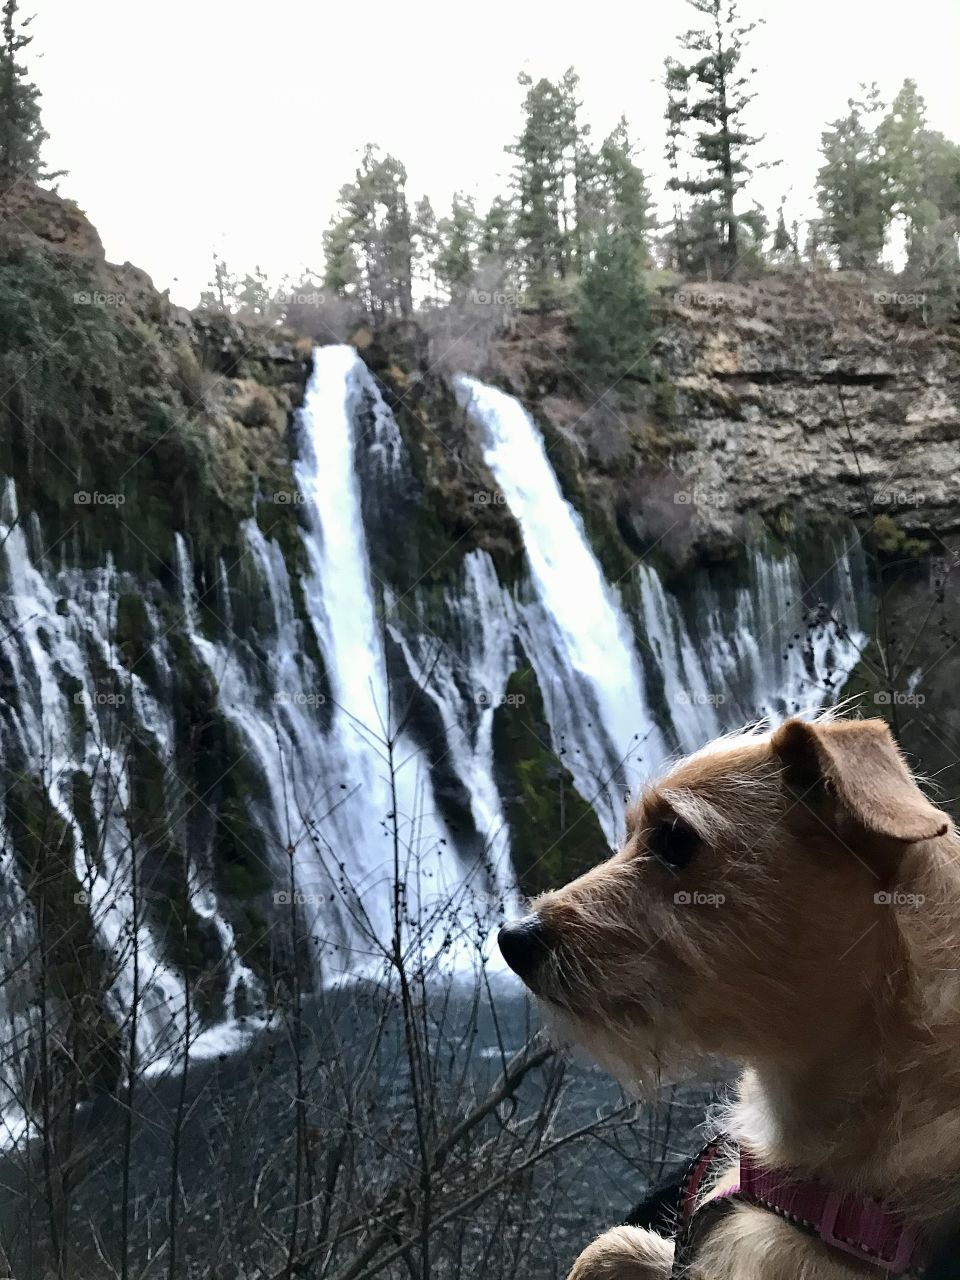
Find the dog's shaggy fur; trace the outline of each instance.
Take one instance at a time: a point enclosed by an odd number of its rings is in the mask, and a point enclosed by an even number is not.
[[[745,1068],[726,1127],[764,1163],[826,1180],[838,1190],[881,1197],[926,1225],[935,1242],[960,1221],[960,841],[948,820],[919,790],[882,721],[791,721],[770,733],[725,738],[678,764],[663,780],[649,787],[629,814],[625,844],[611,859],[532,904],[546,943],[543,960],[526,978],[553,1022],[622,1078],[638,1084],[721,1057]],[[841,1255],[762,1210],[740,1204],[709,1230],[690,1274],[698,1280],[850,1280],[881,1274]],[[672,1243],[641,1229],[618,1227],[597,1239],[576,1261],[570,1280],[662,1280],[671,1273]]]

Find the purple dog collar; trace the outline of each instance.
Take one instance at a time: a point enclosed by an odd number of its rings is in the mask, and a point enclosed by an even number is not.
[[[693,1219],[707,1209],[728,1207],[731,1201],[743,1202],[768,1211],[821,1240],[826,1244],[886,1273],[896,1275],[921,1275],[929,1261],[929,1249],[921,1231],[907,1220],[904,1215],[880,1201],[854,1195],[843,1194],[816,1181],[799,1179],[788,1171],[762,1168],[745,1150],[739,1153],[739,1182],[700,1204],[700,1197],[708,1178],[723,1159],[724,1153],[732,1156],[730,1140],[718,1140],[705,1149],[692,1165],[681,1194],[678,1240],[683,1246],[698,1235]]]

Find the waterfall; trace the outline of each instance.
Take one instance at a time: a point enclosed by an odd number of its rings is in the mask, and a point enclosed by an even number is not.
[[[431,772],[399,717],[388,673],[387,653],[389,601],[375,587],[363,520],[357,456],[359,449],[375,454],[374,475],[388,474],[404,453],[400,434],[365,366],[350,347],[319,348],[302,415],[303,443],[295,474],[307,507],[309,527],[304,536],[311,570],[304,581],[306,598],[332,689],[333,712],[329,735],[352,792],[340,815],[340,861],[347,857],[373,932],[382,939],[390,935],[391,884],[402,877],[407,911],[417,915],[420,928],[444,936],[451,922],[442,918],[467,890],[485,890],[486,868],[475,858],[463,858],[445,821]],[[356,433],[363,399],[373,405],[373,423],[361,437]],[[390,848],[395,823],[401,854]],[[442,688],[435,683],[432,693],[446,706]],[[456,715],[445,715],[446,728],[452,729]],[[460,763],[466,772],[470,762],[463,756]]]
[[[689,625],[676,598],[668,593],[653,568],[641,564],[637,569],[643,629],[662,672],[665,698],[682,751],[694,750],[709,737],[763,718],[776,722],[791,714],[807,714],[837,699],[867,640],[859,620],[853,577],[855,564],[862,555],[858,541],[833,546],[830,567],[809,590],[800,563],[792,552],[775,556],[756,550],[749,551],[747,581],[724,596],[706,581],[697,582],[694,595],[696,609]]]
[[[752,548],[745,573],[725,587],[698,570],[677,591],[646,562],[618,587],[608,583],[578,514],[563,495],[540,432],[518,401],[469,377],[456,381],[501,501],[520,527],[527,569],[507,586],[487,551],[473,548],[439,586],[418,582],[404,592],[377,577],[377,511],[389,518],[397,494],[417,494],[401,432],[364,363],[350,347],[318,348],[298,427],[299,554],[294,565],[252,514],[237,529],[240,562],[214,569],[212,587],[200,592],[189,536],[176,536],[178,593],[149,577],[118,572],[106,552],[101,567],[81,569],[43,553],[40,523],[18,521],[14,483],[6,482],[0,507],[0,754],[6,782],[0,813],[0,902],[2,906],[0,1017],[6,1040],[0,1060],[0,1102],[8,1141],[25,1125],[17,1064],[36,1039],[36,913],[15,844],[14,788],[24,780],[37,787],[62,829],[82,907],[102,954],[112,957],[105,1009],[125,1036],[136,980],[139,985],[137,1052],[145,1070],[162,1071],[175,1061],[185,1028],[186,984],[150,911],[136,909],[134,872],[150,851],[131,830],[131,742],[170,780],[178,779],[178,671],[186,652],[209,685],[210,712],[234,734],[252,781],[241,802],[262,840],[258,910],[279,938],[293,905],[321,984],[378,970],[397,922],[455,967],[476,959],[478,917],[487,920],[513,893],[510,844],[493,745],[494,721],[518,664],[529,661],[542,693],[550,743],[613,842],[619,834],[624,798],[670,755],[762,715],[778,717],[835,700],[865,641],[857,610],[861,569],[855,545],[837,544],[828,571],[808,581],[795,554]],[[224,975],[219,1005],[191,1023],[191,1055],[223,1052],[265,1023],[268,988],[238,943],[236,906],[214,871],[210,811],[204,824],[178,827],[189,905]],[[116,638],[119,598],[142,601],[152,672],[148,679],[124,658]],[[188,807],[209,810],[211,801],[194,794]]]
[[[592,799],[611,839],[616,835],[620,812],[608,805],[602,781],[617,777],[617,762],[623,761],[625,780],[633,789],[675,750],[692,751],[713,736],[755,720],[807,713],[836,699],[866,640],[859,622],[852,574],[860,543],[836,546],[821,592],[833,598],[831,607],[807,588],[797,556],[749,550],[747,582],[726,595],[714,588],[704,573],[697,579],[691,621],[652,565],[638,562],[635,573],[639,606],[634,624],[589,546],[581,519],[563,496],[538,428],[517,400],[474,379],[461,376],[457,391],[482,432],[484,456],[505,502],[520,524],[531,575],[532,595],[517,606],[518,631],[545,695],[556,750],[562,751],[582,793]],[[651,655],[662,698],[655,714],[639,660],[638,644]]]
[[[287,567],[276,543],[268,543],[253,520],[243,524],[242,535],[253,578],[266,588],[271,624],[257,654],[238,636],[216,643],[203,636],[193,598],[193,575],[184,543],[178,543],[184,608],[193,647],[218,683],[223,710],[239,730],[271,797],[260,819],[270,834],[277,903],[286,906],[287,859],[292,852],[296,904],[304,916],[322,981],[381,967],[395,923],[394,885],[399,875],[403,917],[432,945],[443,946],[458,905],[488,892],[491,860],[460,844],[446,824],[429,766],[406,730],[397,732],[397,699],[388,676],[385,641],[402,635],[381,612],[366,543],[356,459],[358,446],[375,450],[384,469],[394,465],[403,448],[398,432],[361,361],[350,347],[319,348],[300,419],[300,455],[295,471],[304,518],[302,535],[307,570],[301,577],[307,620],[296,617]],[[429,695],[438,703],[450,741],[443,754],[451,754],[481,826],[495,837],[501,827],[489,764],[476,773],[472,752],[459,732],[459,694],[442,664],[431,663]],[[378,409],[373,432],[358,438],[359,402],[373,396]],[[322,661],[323,673],[307,655],[303,625],[311,627]]]
[[[593,800],[617,780],[631,788],[667,756],[666,742],[646,702],[644,679],[630,627],[615,589],[608,584],[586,538],[581,519],[564,498],[538,429],[518,401],[500,391],[464,376],[457,384],[461,397],[482,432],[484,458],[507,505],[519,523],[530,568],[533,591],[529,601],[520,605],[523,645],[533,665],[546,702],[556,749],[561,752],[583,795]],[[612,840],[616,828],[605,802],[596,806]]]
[[[496,782],[492,737],[494,713],[504,700],[514,658],[514,640],[519,628],[514,602],[499,582],[493,560],[486,552],[474,551],[465,556],[460,589],[445,588],[442,608],[449,622],[443,641],[422,620],[427,611],[422,592],[415,592],[404,610],[394,610],[390,631],[442,721],[445,747],[453,775],[462,781],[479,845],[492,869],[493,888],[502,897],[509,892],[512,876],[509,863],[509,839]]]
[[[63,570],[50,574],[33,563],[25,530],[18,518],[14,485],[6,482],[0,526],[4,697],[0,703],[0,748],[4,778],[4,811],[0,815],[3,891],[7,909],[2,947],[4,973],[16,980],[0,989],[0,1009],[12,1043],[26,1050],[35,1040],[37,1011],[29,994],[36,976],[37,917],[23,888],[11,834],[10,794],[20,784],[43,796],[51,817],[63,830],[26,828],[43,847],[53,867],[60,856],[70,860],[77,885],[73,904],[88,914],[98,945],[111,959],[114,975],[105,994],[107,1011],[123,1026],[139,984],[137,1056],[146,1073],[163,1070],[172,1049],[185,1041],[185,982],[162,954],[149,921],[149,886],[135,887],[131,864],[139,855],[138,842],[129,824],[131,740],[165,766],[172,748],[171,715],[139,676],[125,669],[119,659],[114,633],[117,596],[129,584],[108,565],[98,571]],[[194,911],[211,922],[219,936],[226,966],[229,1016],[222,1024],[190,1032],[190,1054],[196,1058],[219,1053],[240,1043],[247,1031],[233,1019],[230,1002],[239,982],[254,980],[234,955],[232,933],[194,867],[190,867],[187,896]],[[0,1055],[0,1103],[8,1142],[19,1134],[24,1080],[18,1073],[17,1053]],[[170,662],[160,649],[157,656],[161,680]],[[90,797],[83,817],[76,798],[81,791]],[[47,1013],[56,1021],[63,1013],[55,1007]]]

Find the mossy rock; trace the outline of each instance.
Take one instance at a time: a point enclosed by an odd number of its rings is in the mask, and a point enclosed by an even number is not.
[[[201,1016],[220,1017],[227,978],[223,967],[223,948],[213,922],[200,917],[189,901],[187,893],[188,859],[173,829],[168,771],[156,741],[141,734],[131,735],[129,757],[130,789],[129,822],[138,859],[138,883],[145,913],[168,960],[191,980]]]
[[[495,774],[510,832],[513,864],[521,890],[529,896],[560,886],[610,854],[597,814],[577,790],[573,779],[552,748],[540,689],[533,669],[528,666],[514,672],[508,681],[505,698],[494,710],[493,743]]]
[[[120,1032],[106,1010],[106,993],[112,978],[111,967],[95,938],[87,891],[75,873],[73,832],[51,803],[42,783],[33,778],[19,778],[5,793],[7,825],[23,888],[35,911],[41,976],[39,990],[67,1011],[66,1024],[58,1027],[58,1037],[68,1048],[49,1067],[60,1088],[77,1088],[81,1097],[102,1089],[114,1089],[120,1076]]]
[[[91,776],[82,769],[77,769],[72,776],[72,810],[79,826],[82,841],[84,858],[88,868],[101,869],[102,839],[94,811]]]
[[[123,592],[117,599],[115,635],[117,648],[121,659],[128,670],[136,674],[148,684],[154,684],[158,676],[153,655],[153,637],[145,602],[142,595],[137,592]]]
[[[377,485],[363,484],[364,516],[376,576],[403,593],[419,582],[448,583],[457,580],[464,556],[475,549],[489,552],[504,583],[516,580],[524,565],[522,537],[514,517],[505,505],[488,501],[496,486],[485,463],[476,430],[446,381],[431,365],[426,334],[414,321],[383,324],[362,346],[353,339],[394,416],[405,448],[406,465],[390,478],[380,475]],[[362,476],[369,460],[361,446],[356,461]],[[361,428],[360,441],[367,439],[368,431]]]
[[[61,544],[77,565],[100,566],[109,551],[117,568],[154,576],[173,576],[175,530],[191,534],[198,560],[208,571],[235,541],[238,522],[252,514],[257,494],[293,487],[283,394],[257,389],[258,412],[246,424],[229,413],[232,382],[207,366],[185,342],[192,330],[154,293],[136,312],[121,293],[106,293],[95,263],[68,261],[6,240],[0,244],[0,376],[11,391],[0,411],[0,472],[15,479],[21,517],[38,514],[47,544]],[[265,376],[272,363],[265,353],[228,377]],[[278,508],[273,524],[295,526],[296,515]],[[266,396],[276,403],[267,413]]]

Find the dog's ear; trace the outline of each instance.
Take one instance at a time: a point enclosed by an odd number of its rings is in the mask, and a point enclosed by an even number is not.
[[[790,718],[774,732],[770,744],[785,768],[789,780],[801,787],[812,787],[821,782],[865,830],[908,844],[944,835],[949,827],[949,819],[924,796],[910,772],[884,721],[876,719],[812,723]]]

